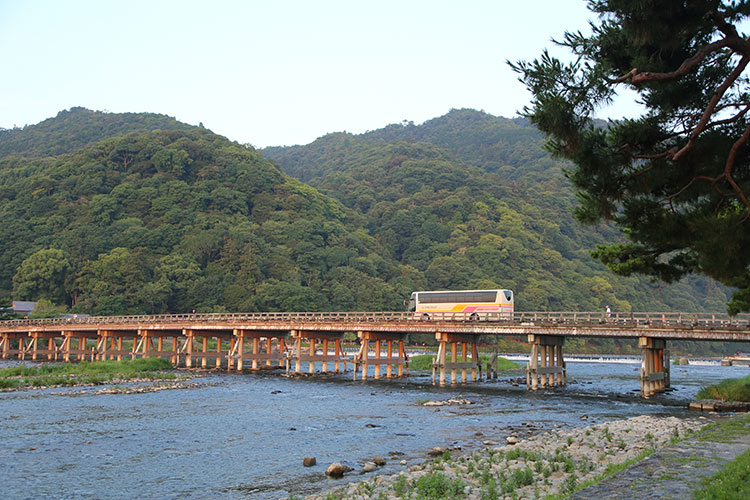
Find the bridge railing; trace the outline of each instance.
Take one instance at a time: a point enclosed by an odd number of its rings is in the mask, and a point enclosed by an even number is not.
[[[286,322],[355,322],[359,323],[374,322],[485,322],[522,324],[526,323],[541,324],[608,324],[641,326],[646,325],[656,325],[690,327],[694,326],[724,328],[750,326],[750,314],[731,316],[724,313],[642,312],[515,312],[436,313],[428,312],[294,312],[216,313],[198,313],[110,316],[85,316],[57,318],[7,320],[0,322],[0,327],[15,328],[31,326],[78,325],[143,325],[157,323],[166,324],[209,323]]]

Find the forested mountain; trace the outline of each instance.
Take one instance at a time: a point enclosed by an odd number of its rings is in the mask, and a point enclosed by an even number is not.
[[[0,158],[12,155],[38,158],[73,152],[81,148],[107,138],[118,136],[133,132],[149,132],[155,130],[189,130],[195,127],[180,122],[168,116],[150,113],[109,113],[94,111],[79,107],[75,107],[68,110],[62,110],[56,117],[47,119],[37,124],[15,129],[0,129]]]
[[[457,110],[418,126],[408,122],[360,135],[329,134],[308,145],[264,150],[283,170],[309,183],[287,176],[257,150],[162,115],[100,113],[76,107],[40,124],[0,133],[0,296],[21,300],[43,300],[75,313],[106,314],[200,311],[349,310],[403,310],[403,301],[413,290],[504,287],[515,289],[518,310],[601,310],[608,304],[615,310],[724,310],[728,291],[699,277],[669,286],[613,275],[587,253],[598,243],[612,241],[619,236],[608,227],[582,228],[569,213],[575,199],[559,164],[542,151],[542,136],[522,120],[509,120],[470,110]],[[619,348],[608,340],[607,352]]]
[[[428,289],[506,287],[516,290],[517,308],[524,310],[601,310],[608,304],[616,310],[726,310],[727,290],[706,279],[694,278],[668,286],[637,278],[615,276],[588,254],[596,244],[614,241],[620,236],[607,226],[583,227],[571,217],[575,196],[563,174],[564,165],[550,158],[542,149],[543,136],[521,119],[510,120],[471,110],[456,110],[418,126],[406,122],[356,136],[345,133],[329,134],[308,145],[264,149],[262,153],[276,162],[284,172],[299,177],[363,216],[368,230],[388,256],[422,273]]]
[[[162,130],[111,137],[68,154],[30,159],[17,155],[0,158],[0,288],[15,299],[44,300],[72,306],[73,311],[97,314],[229,310],[390,310],[403,308],[403,298],[422,285],[420,274],[381,254],[376,240],[367,232],[354,211],[283,173],[253,149],[231,142],[202,128],[179,125],[186,130]],[[39,154],[38,128],[30,156]],[[52,119],[48,130],[62,130]],[[147,116],[147,124],[161,119],[157,116]]]
[[[418,126],[407,123],[360,135],[329,134],[308,145],[264,150],[285,170],[308,181],[313,188],[285,175],[257,151],[161,115],[99,113],[76,107],[38,125],[0,135],[0,151],[14,150],[0,159],[0,290],[16,299],[46,299],[77,311],[99,314],[201,310],[390,310],[403,308],[403,299],[414,289],[509,287],[516,290],[518,310],[602,310],[607,303],[615,310],[721,310],[726,300],[725,290],[705,280],[695,279],[667,287],[634,278],[616,277],[588,255],[588,248],[617,237],[608,227],[582,228],[569,216],[574,197],[558,164],[541,151],[542,137],[521,120],[507,120],[471,110],[458,110]],[[53,156],[44,152],[53,144],[68,153]]]

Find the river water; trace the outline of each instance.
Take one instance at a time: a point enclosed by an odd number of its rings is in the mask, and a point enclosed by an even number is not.
[[[403,380],[352,382],[350,373],[341,376],[286,378],[273,373],[240,375],[215,372],[197,380],[203,387],[138,394],[93,395],[78,388],[0,393],[0,462],[3,472],[2,498],[9,499],[236,499],[259,500],[309,494],[367,476],[349,475],[340,481],[325,478],[324,469],[337,460],[356,468],[376,455],[387,459],[386,472],[397,472],[405,467],[398,462],[405,459],[411,466],[424,460],[428,449],[435,446],[479,447],[484,440],[503,441],[510,431],[539,432],[556,427],[571,427],[642,414],[689,415],[686,406],[701,386],[750,373],[749,367],[675,366],[671,370],[673,391],[643,402],[637,394],[640,364],[623,362],[568,362],[568,387],[527,392],[524,385],[511,385],[523,376],[522,371],[501,375],[500,380],[443,388],[433,387],[427,374]],[[445,400],[459,395],[471,401],[471,405],[432,407],[417,404],[426,400]],[[315,456],[318,465],[307,469],[301,465],[304,456]]]

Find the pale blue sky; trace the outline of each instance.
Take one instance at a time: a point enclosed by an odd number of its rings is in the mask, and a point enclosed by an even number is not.
[[[263,1],[115,0],[0,0],[0,45],[3,72],[0,81],[0,127],[8,128],[36,123],[72,106],[116,112],[153,112],[166,114],[191,124],[203,122],[206,127],[233,140],[258,146],[305,144],[326,133],[343,130],[358,133],[407,119],[419,123],[457,108],[470,107],[510,118],[527,103],[529,95],[504,60],[533,59],[566,29],[585,29],[592,16],[582,0],[540,0],[533,2],[511,2],[500,0],[423,1],[289,0]],[[605,114],[618,118],[623,113],[616,109]]]

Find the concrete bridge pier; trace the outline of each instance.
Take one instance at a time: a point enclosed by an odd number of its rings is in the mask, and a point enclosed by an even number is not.
[[[354,380],[358,379],[357,374],[361,366],[361,380],[366,380],[368,376],[369,365],[374,365],[374,379],[381,379],[381,366],[386,365],[386,378],[394,378],[393,367],[396,367],[396,377],[404,377],[404,366],[406,366],[406,372],[408,377],[408,359],[404,346],[408,333],[391,333],[359,331],[358,336],[361,342],[359,351],[354,360]],[[375,357],[370,357],[370,342],[374,343]],[[394,357],[394,343],[396,343],[398,352]]]
[[[329,362],[334,363],[334,373],[340,373],[341,363],[344,362],[344,372],[346,368],[346,361],[341,342],[345,332],[320,332],[296,330],[291,330],[291,335],[294,340],[294,346],[291,352],[287,349],[287,374],[291,369],[291,363],[294,362],[294,373],[302,374],[302,362],[308,362],[308,374],[315,374],[315,362],[321,362],[321,373],[328,373]],[[307,339],[308,343],[307,354],[303,350],[303,339]],[[318,353],[318,344],[320,344],[321,353]]]
[[[481,359],[478,354],[477,344],[478,336],[472,335],[455,334],[436,332],[436,339],[439,343],[437,358],[432,366],[433,384],[436,385],[436,378],[439,372],[439,385],[442,387],[446,385],[446,374],[450,369],[451,385],[456,384],[458,377],[457,372],[461,370],[461,383],[468,383],[467,370],[471,369],[471,381],[476,383],[478,372],[481,379]],[[461,350],[461,361],[458,360],[458,350],[460,344]],[[447,350],[450,349],[450,361],[447,360],[448,356]],[[470,349],[471,358],[467,358]]]
[[[639,337],[639,347],[641,347],[643,354],[640,374],[641,388],[641,396],[646,399],[657,393],[663,392],[666,388],[670,386],[670,378],[669,374],[670,370],[669,353],[666,347],[666,340],[649,337]]]
[[[258,370],[262,368],[271,369],[275,363],[277,367],[284,367],[287,354],[285,339],[287,332],[275,332],[234,329],[229,356],[228,368],[232,370],[234,360],[238,371],[242,371],[244,367],[244,361],[251,361],[251,370]],[[276,340],[277,349],[273,350],[273,340]],[[249,349],[245,351],[246,339]]]
[[[536,335],[530,334],[527,339],[531,344],[531,351],[529,361],[526,368],[527,389],[536,390],[542,388],[566,385],[567,379],[566,364],[563,358],[562,349],[565,337],[557,335]]]

